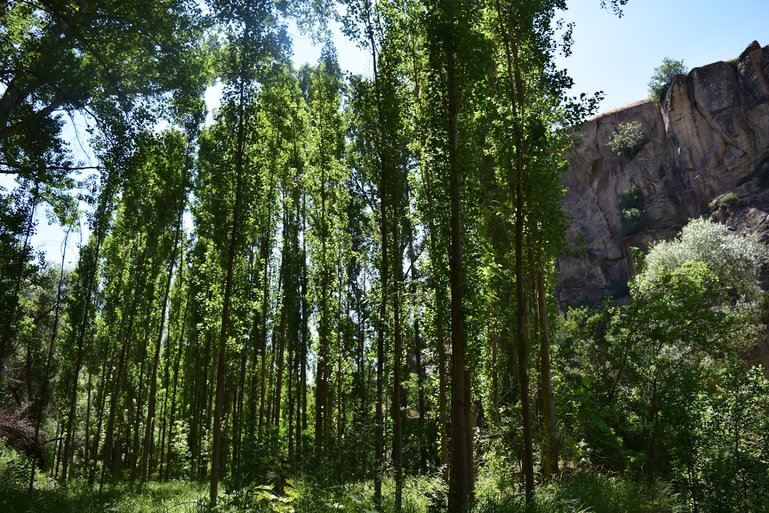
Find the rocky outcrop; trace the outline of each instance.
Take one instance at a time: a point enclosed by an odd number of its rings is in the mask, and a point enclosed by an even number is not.
[[[660,104],[649,100],[601,115],[585,123],[578,132],[579,144],[567,157],[570,165],[562,180],[568,189],[564,207],[572,219],[566,235],[572,250],[559,261],[558,293],[562,302],[569,305],[595,303],[606,297],[625,295],[629,276],[633,273],[632,246],[646,250],[652,241],[673,238],[692,217],[710,216],[737,229],[751,228],[769,243],[769,46],[762,47],[755,41],[735,61],[716,63],[694,69],[686,76],[676,77]],[[616,155],[607,144],[620,123],[639,121],[646,137],[633,157]],[[637,204],[636,217],[628,215],[628,197]]]

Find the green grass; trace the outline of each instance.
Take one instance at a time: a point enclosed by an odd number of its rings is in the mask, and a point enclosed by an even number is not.
[[[660,482],[642,483],[635,482],[623,477],[591,473],[578,473],[569,477],[558,480],[551,484],[537,488],[534,502],[527,508],[520,493],[503,495],[499,494],[480,497],[473,513],[683,513],[686,509],[669,484]]]
[[[83,483],[75,483],[65,488],[53,485],[37,488],[30,494],[25,487],[0,486],[0,511],[7,513],[134,513],[138,512],[161,513],[197,513],[206,511],[207,497],[207,487],[196,483],[178,482],[169,483],[148,483],[141,487],[124,484],[106,486],[101,494],[97,489],[92,489]]]
[[[369,481],[327,486],[314,482],[311,478],[301,478],[288,481],[284,494],[277,494],[272,486],[255,486],[226,496],[220,510],[224,512],[315,513],[376,513],[373,502],[373,483]],[[442,511],[441,507],[445,502],[445,485],[439,476],[408,477],[404,484],[402,513],[430,513]],[[381,513],[394,511],[394,480],[390,478],[384,480],[382,492],[383,500]]]
[[[679,513],[686,511],[667,483],[636,483],[623,478],[597,474],[577,474],[538,488],[534,503],[527,508],[520,493],[492,493],[490,487],[480,491],[473,513]],[[102,493],[77,484],[64,488],[51,485],[34,491],[30,496],[23,487],[0,487],[0,511],[7,513],[68,513],[115,512],[202,513],[207,511],[207,488],[204,484],[180,482],[150,483],[141,488],[124,484],[107,487]],[[288,494],[276,495],[267,487],[253,487],[249,493],[224,495],[216,512],[327,513],[369,513],[373,511],[371,482],[325,487],[315,485],[309,480],[296,480]],[[444,511],[445,488],[438,477],[409,478],[404,488],[403,513],[430,513]],[[386,480],[383,488],[384,512],[393,511],[393,481]]]
[[[30,461],[7,449],[0,451],[0,512],[7,513],[154,513],[209,513],[207,483],[177,481],[166,483],[148,483],[141,487],[125,483],[106,486],[102,492],[77,480],[63,488],[42,474],[38,474],[33,492],[26,491]],[[635,482],[623,477],[596,473],[578,472],[537,489],[535,502],[527,507],[524,503],[519,485],[486,473],[479,476],[477,487],[477,501],[472,513],[680,513],[687,511],[669,484],[657,482]],[[255,485],[244,490],[224,492],[214,513],[374,513],[372,481],[364,481],[335,485],[324,485],[307,476],[286,481],[283,493],[278,493],[273,485]],[[403,497],[403,513],[437,513],[445,511],[446,486],[440,476],[407,477]],[[383,482],[383,513],[394,511],[394,482],[391,477]]]

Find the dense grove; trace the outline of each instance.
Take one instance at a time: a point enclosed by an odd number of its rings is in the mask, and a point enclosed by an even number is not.
[[[769,500],[769,381],[741,356],[762,337],[769,313],[757,279],[767,251],[755,238],[700,219],[691,222],[676,240],[654,245],[645,258],[640,253],[625,297],[590,308],[558,306],[553,294],[557,256],[581,249],[566,239],[560,180],[572,128],[595,110],[599,97],[570,98],[570,77],[552,63],[557,52],[569,53],[572,29],[557,22],[566,0],[359,0],[317,1],[171,0],[9,0],[0,5],[0,360],[0,509],[7,511],[473,511],[767,511]],[[335,23],[370,56],[370,76],[349,75],[341,71],[328,24]],[[290,61],[289,19],[325,44],[319,63],[296,69]],[[61,260],[50,262],[31,243],[43,215],[62,230]],[[221,104],[207,123],[203,93],[214,83],[223,85]],[[71,143],[75,126],[89,126],[79,145]],[[606,4],[618,13],[626,0]]]

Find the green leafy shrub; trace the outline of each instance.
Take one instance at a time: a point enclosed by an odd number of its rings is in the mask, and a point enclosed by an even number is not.
[[[639,185],[634,185],[623,191],[622,195],[619,202],[619,207],[622,221],[621,234],[624,237],[628,237],[637,233],[643,229],[645,222],[644,200]]]
[[[662,63],[659,67],[655,68],[654,72],[648,85],[651,98],[659,102],[663,99],[673,80],[677,76],[688,73],[688,69],[681,60],[676,60],[668,58],[664,58]]]
[[[7,446],[2,438],[0,438],[0,494],[5,489],[11,489],[15,487],[22,488],[27,482],[29,475],[29,459],[14,449]]]
[[[754,233],[746,232],[732,232],[727,226],[704,219],[697,219],[689,222],[675,240],[659,242],[651,248],[646,259],[646,273],[648,281],[654,282],[661,273],[668,272],[680,267],[687,262],[703,262],[715,276],[719,285],[719,291],[729,297],[746,297],[756,301],[758,292],[757,277],[762,261],[767,258],[767,250]]]
[[[699,394],[699,399],[681,406],[690,411],[689,418],[695,420],[678,432],[680,455],[674,462],[688,486],[688,500],[692,509],[710,512],[749,511],[769,511],[769,472],[766,465],[766,459],[769,454],[769,422],[765,413],[769,405],[769,384],[760,367],[747,368],[740,362],[716,373],[712,392],[708,394]]]
[[[717,211],[717,210],[735,205],[739,202],[739,196],[734,192],[732,191],[721,195],[717,197],[709,203],[709,208],[711,212]]]
[[[646,141],[643,125],[640,121],[631,121],[633,122],[620,123],[615,130],[609,140],[609,146],[613,152],[620,156],[624,156],[631,159],[634,157]]]

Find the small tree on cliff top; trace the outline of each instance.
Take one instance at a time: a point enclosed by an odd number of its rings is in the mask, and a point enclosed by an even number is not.
[[[688,73],[688,69],[681,60],[676,60],[668,58],[664,58],[662,63],[659,67],[655,68],[654,72],[648,85],[650,94],[653,99],[659,102],[663,98],[672,82],[676,76]]]

